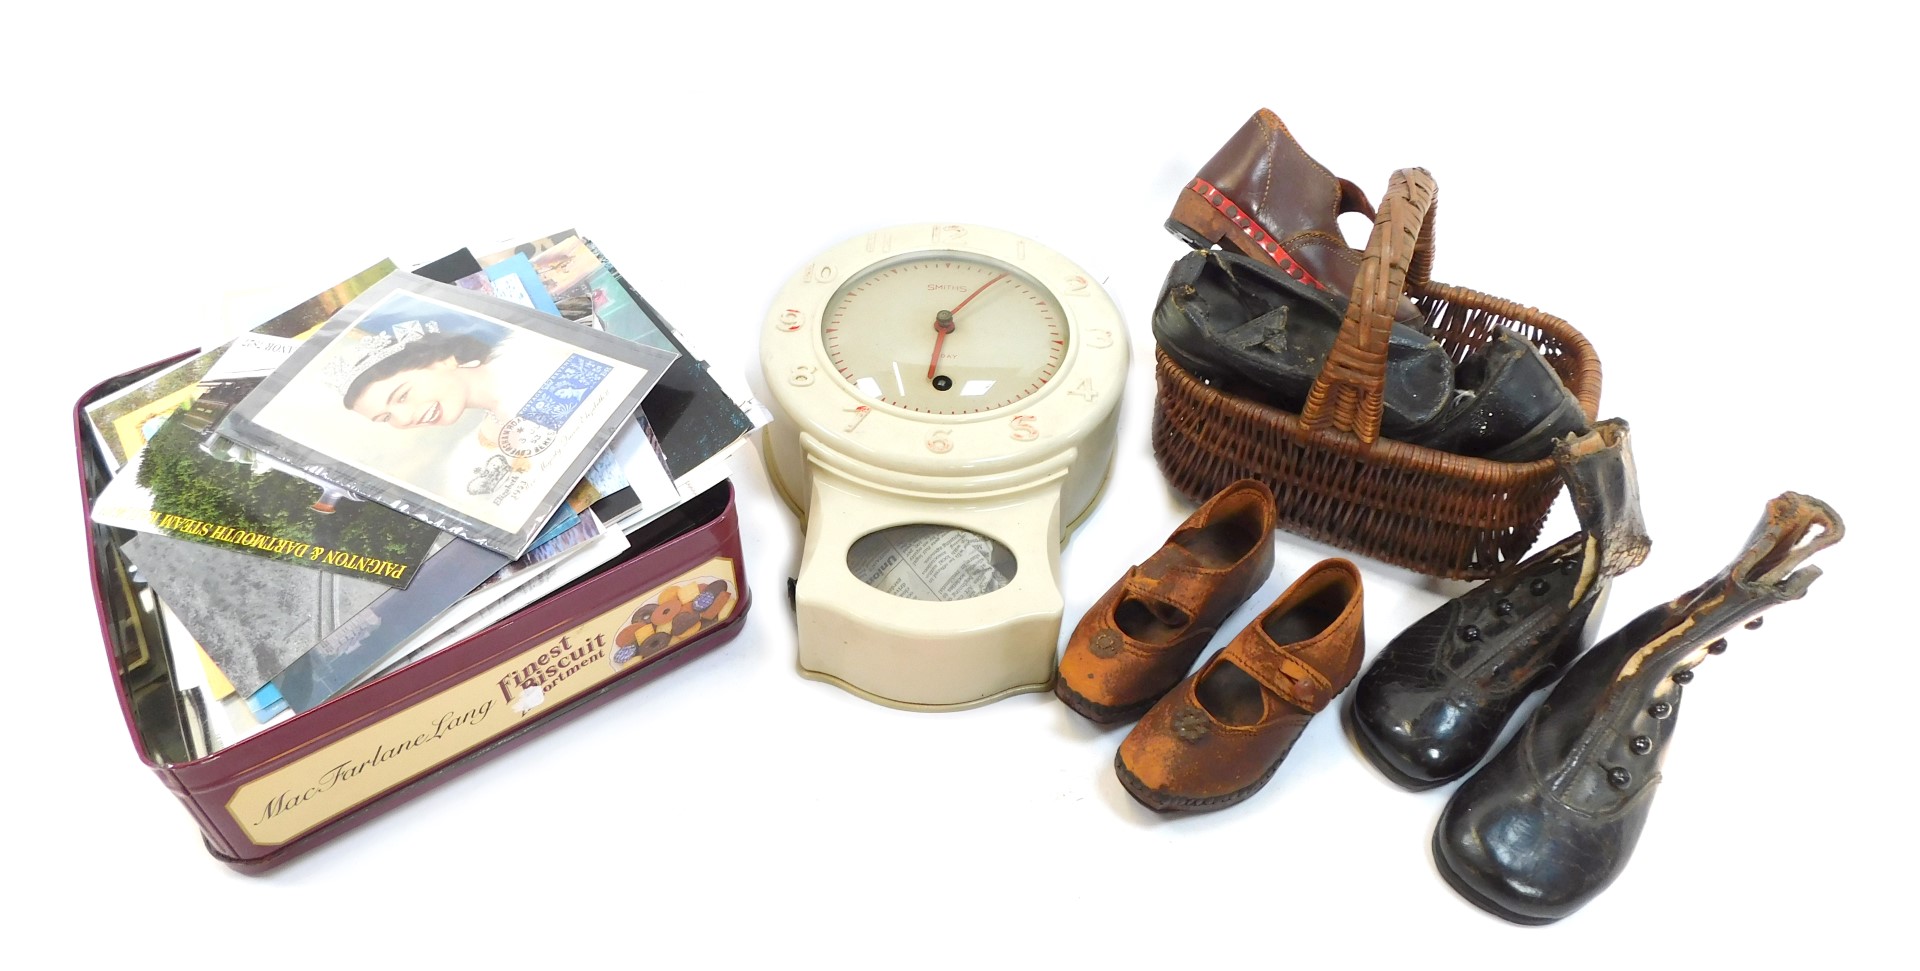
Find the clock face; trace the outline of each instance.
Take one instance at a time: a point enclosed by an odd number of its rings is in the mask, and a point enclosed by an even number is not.
[[[1066,357],[1068,338],[1064,316],[1053,294],[1027,275],[998,261],[972,254],[921,252],[871,267],[836,291],[824,311],[820,334],[829,362],[860,396],[926,415],[963,415],[996,410],[1032,395],[1054,378]]]

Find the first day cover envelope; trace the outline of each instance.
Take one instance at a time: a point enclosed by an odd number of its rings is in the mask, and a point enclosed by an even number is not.
[[[616,433],[630,421],[640,401],[677,355],[577,325],[518,304],[396,271],[354,299],[229,414],[219,433],[443,530],[511,557],[518,557]]]

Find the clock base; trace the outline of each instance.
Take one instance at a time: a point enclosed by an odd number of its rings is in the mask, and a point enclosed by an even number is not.
[[[1053,681],[1063,604],[1059,590],[1059,500],[1065,469],[998,493],[975,494],[962,501],[888,489],[815,458],[807,530],[795,586],[798,667],[806,676],[836,684],[890,707],[932,711],[965,709],[1024,691],[1045,691]],[[909,599],[870,585],[850,570],[849,552],[855,542],[878,531],[905,525],[947,527],[992,540],[1013,556],[1002,586],[958,600]]]
[[[975,700],[951,703],[924,703],[900,700],[879,695],[830,674],[796,666],[797,672],[804,678],[833,685],[871,702],[900,710],[932,712],[960,711],[984,706],[1019,694],[1051,691],[1054,683],[1051,677],[1041,683],[1017,685]]]

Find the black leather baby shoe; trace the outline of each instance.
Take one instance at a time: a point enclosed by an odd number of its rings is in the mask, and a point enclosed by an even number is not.
[[[1347,308],[1347,295],[1302,286],[1269,264],[1236,253],[1219,250],[1196,250],[1174,263],[1152,316],[1157,345],[1185,370],[1229,392],[1297,413],[1332,349]],[[1453,394],[1453,367],[1441,344],[1413,327],[1396,322],[1390,335],[1380,434],[1397,439],[1435,420]]]
[[[1469,772],[1489,752],[1519,705],[1536,691],[1549,686],[1591,640],[1584,634],[1597,622],[1611,578],[1642,563],[1649,545],[1642,521],[1626,422],[1615,419],[1598,424],[1591,433],[1555,444],[1555,456],[1584,529],[1536,553],[1503,574],[1440,606],[1395,637],[1379,654],[1356,685],[1344,712],[1352,738],[1363,755],[1389,779],[1408,789],[1421,790],[1447,783]]]
[[[1842,538],[1841,519],[1822,502],[1793,492],[1774,499],[1745,549],[1726,570],[1690,592],[1640,615],[1583,655],[1505,747],[1456,791],[1443,811],[1432,842],[1435,865],[1449,884],[1469,901],[1502,918],[1521,924],[1544,924],[1566,917],[1603,892],[1627,865],[1650,809],[1667,743],[1675,729],[1683,685],[1691,681],[1695,665],[1725,647],[1724,632],[1780,602],[1798,599],[1820,572],[1816,566],[1795,570],[1808,556]]]
[[[1513,462],[1533,461],[1547,456],[1558,438],[1587,431],[1589,423],[1577,399],[1568,389],[1534,343],[1500,326],[1489,342],[1471,351],[1455,370],[1453,398],[1439,416],[1406,439],[1411,442],[1458,455]]]

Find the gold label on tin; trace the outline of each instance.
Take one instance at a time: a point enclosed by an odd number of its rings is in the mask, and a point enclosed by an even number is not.
[[[731,618],[738,603],[738,580],[733,559],[718,556],[669,582],[625,602],[434,695],[291,762],[239,787],[225,807],[249,839],[258,846],[280,845],[494,739]]]

